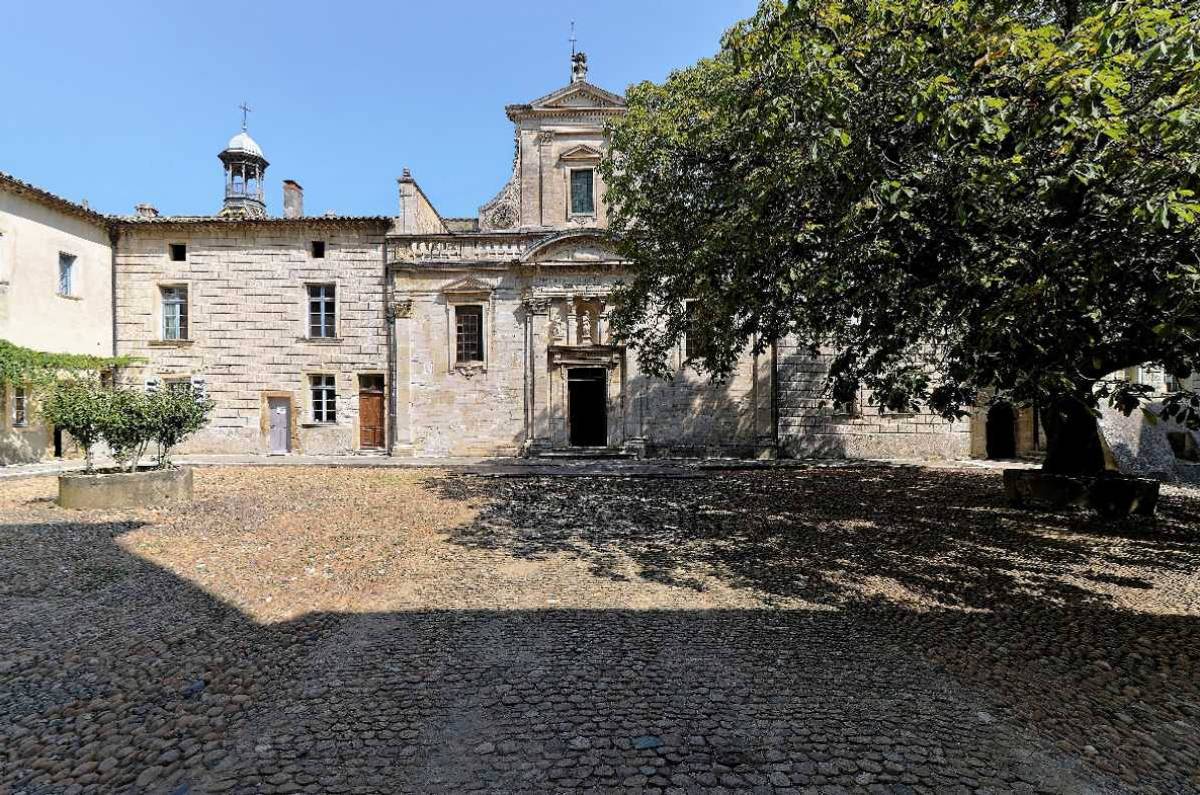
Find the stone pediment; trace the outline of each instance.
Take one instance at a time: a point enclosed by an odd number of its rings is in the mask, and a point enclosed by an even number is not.
[[[560,160],[572,162],[595,162],[600,160],[602,156],[601,151],[594,147],[582,144],[563,152],[560,156]]]
[[[625,105],[625,101],[619,96],[586,82],[580,82],[565,87],[557,91],[536,100],[531,104],[534,109],[557,109],[621,107]]]
[[[491,293],[494,288],[486,282],[473,276],[468,276],[450,283],[441,289],[442,294],[470,294]]]
[[[538,265],[599,265],[612,266],[620,263],[619,257],[611,248],[601,232],[589,231],[575,232],[571,231],[550,236],[530,246],[521,259],[521,264]]]

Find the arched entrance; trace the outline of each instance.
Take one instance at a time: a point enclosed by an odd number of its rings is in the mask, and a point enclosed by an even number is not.
[[[986,455],[989,460],[1016,458],[1016,416],[1012,404],[1005,402],[993,404],[988,412],[986,422]]]

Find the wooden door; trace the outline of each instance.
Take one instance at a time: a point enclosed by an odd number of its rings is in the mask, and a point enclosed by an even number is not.
[[[290,400],[286,398],[274,398],[269,398],[269,446],[271,454],[287,454],[290,450]]]
[[[360,381],[359,408],[360,447],[366,449],[382,449],[385,445],[385,401],[383,376],[362,376]]]

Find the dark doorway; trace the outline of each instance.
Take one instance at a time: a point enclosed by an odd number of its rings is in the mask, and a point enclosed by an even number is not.
[[[64,454],[64,445],[63,430],[58,427],[54,427],[53,434],[54,457],[58,458],[62,458]]]
[[[986,422],[986,435],[987,459],[1010,459],[1016,457],[1016,416],[1012,405],[1008,403],[997,403],[989,409]]]
[[[382,449],[385,444],[385,401],[384,378],[380,375],[362,375],[360,379],[359,407],[360,447],[366,449]]]
[[[573,368],[568,370],[568,386],[570,441],[572,446],[602,447],[607,445],[607,410],[606,391],[607,371],[603,368]]]

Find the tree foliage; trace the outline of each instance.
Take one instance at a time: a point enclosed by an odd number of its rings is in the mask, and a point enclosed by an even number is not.
[[[719,55],[672,74],[663,85],[644,83],[629,89],[627,115],[614,124],[604,169],[616,246],[633,265],[613,319],[616,333],[636,346],[642,367],[665,374],[669,354],[687,329],[704,339],[703,369],[726,375],[748,345],[758,350],[787,335],[832,354],[831,397],[846,400],[864,386],[889,410],[932,409],[948,417],[960,416],[986,389],[1021,404],[1053,405],[1065,398],[1093,407],[1102,394],[1127,410],[1138,403],[1136,386],[1095,386],[1120,368],[1153,362],[1184,378],[1200,367],[1200,26],[1195,4],[1171,1],[932,3],[921,0],[765,0],[755,16],[726,33]],[[1171,410],[1196,423],[1195,401],[1173,399]]]
[[[129,357],[103,357],[80,354],[47,353],[34,350],[0,339],[0,384],[28,384],[45,386],[64,374],[80,374],[90,371],[96,372],[125,366],[135,360]]]
[[[102,440],[121,469],[135,471],[152,442],[157,445],[157,465],[162,468],[169,467],[171,449],[205,425],[215,404],[191,388],[168,388],[149,393],[125,387],[107,388],[89,379],[70,379],[56,382],[41,405],[41,413],[46,420],[66,431],[83,448],[88,472],[94,469],[94,446]]]

